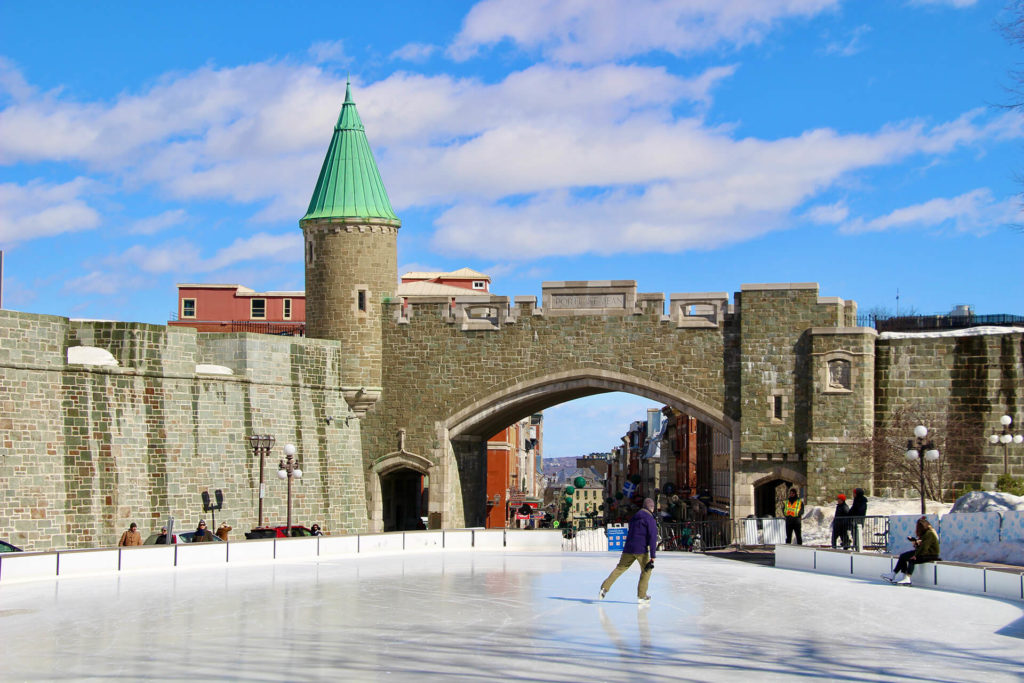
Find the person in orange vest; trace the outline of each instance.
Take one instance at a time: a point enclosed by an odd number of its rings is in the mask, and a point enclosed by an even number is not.
[[[803,501],[799,498],[798,493],[796,488],[791,488],[785,503],[784,515],[786,534],[786,543],[791,544],[794,531],[796,538],[796,544],[802,545],[802,527]]]

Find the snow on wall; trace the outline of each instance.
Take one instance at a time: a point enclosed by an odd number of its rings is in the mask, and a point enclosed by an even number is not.
[[[224,375],[228,376],[233,375],[233,371],[229,368],[221,365],[207,364],[196,364],[196,374],[219,375]]]
[[[119,366],[118,362],[110,352],[104,349],[90,346],[75,346],[67,348],[67,360],[68,364],[74,364],[100,366]]]
[[[993,335],[1003,334],[1024,333],[1024,328],[1020,327],[981,326],[972,328],[927,332],[883,332],[878,335],[878,339],[911,339],[957,337]]]

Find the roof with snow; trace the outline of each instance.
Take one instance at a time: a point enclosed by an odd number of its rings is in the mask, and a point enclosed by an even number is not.
[[[401,279],[419,280],[442,279],[488,280],[492,279],[489,276],[466,267],[450,272],[410,272],[402,275]]]
[[[423,281],[415,281],[413,282],[402,282],[397,286],[396,296],[441,296],[464,297],[477,295],[488,298],[491,296],[488,292],[477,291],[461,287],[440,284],[435,282]]]

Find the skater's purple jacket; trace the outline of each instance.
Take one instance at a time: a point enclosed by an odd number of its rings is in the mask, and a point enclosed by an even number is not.
[[[647,509],[640,509],[629,522],[627,537],[622,552],[630,554],[649,554],[650,559],[654,560],[657,541],[657,527],[655,519]]]

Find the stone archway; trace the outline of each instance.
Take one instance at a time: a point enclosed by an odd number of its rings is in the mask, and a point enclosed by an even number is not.
[[[372,474],[369,478],[369,493],[370,532],[377,532],[414,529],[428,501],[437,494],[431,486],[431,482],[439,479],[439,469],[430,459],[405,449],[405,429],[400,429],[399,434],[399,450],[391,452],[373,461],[370,466]]]
[[[806,487],[806,476],[792,469],[784,467],[775,467],[771,472],[763,475],[752,483],[753,514],[758,517],[770,517],[779,516],[779,502],[785,497],[785,493],[791,486]]]
[[[453,411],[448,418],[435,424],[435,442],[438,446],[433,455],[439,462],[446,463],[436,498],[432,498],[432,513],[435,500],[444,504],[440,526],[454,526],[482,524],[486,469],[486,444],[489,437],[517,420],[550,407],[579,398],[603,393],[620,392],[638,395],[681,410],[711,425],[730,438],[734,455],[738,445],[739,423],[718,409],[694,397],[681,388],[610,370],[584,368],[555,372],[521,381],[478,398]]]

